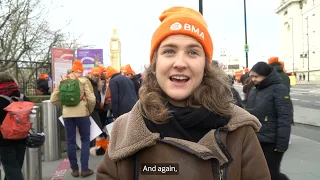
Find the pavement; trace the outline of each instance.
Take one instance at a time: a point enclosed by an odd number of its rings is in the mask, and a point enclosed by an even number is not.
[[[309,83],[306,79],[305,81],[296,81],[296,85],[301,85],[305,84],[314,85],[320,85],[320,80],[310,80]]]
[[[320,180],[320,156],[317,155],[320,151],[320,143],[315,141],[311,140],[298,136],[292,135],[291,139],[292,143],[288,150],[285,154],[282,162],[281,167],[282,172],[286,174],[291,180]]]

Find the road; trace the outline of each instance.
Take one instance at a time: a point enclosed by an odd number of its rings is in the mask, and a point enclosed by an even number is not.
[[[292,99],[295,106],[298,106],[307,108],[320,110],[320,87],[315,85],[300,85],[291,88],[291,99]]]

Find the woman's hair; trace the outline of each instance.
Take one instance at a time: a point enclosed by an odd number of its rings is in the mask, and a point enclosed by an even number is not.
[[[223,116],[227,116],[231,115],[232,111],[232,107],[231,105],[234,100],[233,99],[232,94],[226,73],[221,69],[217,67],[212,67],[206,57],[206,62],[203,79],[200,85],[194,91],[188,99],[187,104],[190,106],[203,106],[209,110]],[[155,75],[157,56],[157,52],[155,52],[153,56],[152,62],[148,68],[146,68],[144,80],[142,81],[142,85],[139,91],[139,96],[143,113],[142,114],[147,118],[157,123],[162,123],[167,121],[170,117],[170,112],[166,106],[167,100],[167,95],[163,92],[158,83]]]
[[[267,76],[272,72],[273,68],[274,67],[272,67],[268,64],[264,62],[257,62],[251,69],[251,71],[253,71],[260,75],[261,76]]]
[[[11,74],[7,72],[0,72],[0,83],[3,83],[13,81],[17,83],[13,76],[9,75]]]

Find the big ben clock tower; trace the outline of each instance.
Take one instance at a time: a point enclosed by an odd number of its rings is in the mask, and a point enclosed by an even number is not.
[[[120,57],[121,53],[121,48],[120,38],[119,40],[117,29],[113,29],[113,33],[111,38],[110,41],[110,61],[111,66],[115,68],[116,70],[120,72],[121,65],[121,61]]]

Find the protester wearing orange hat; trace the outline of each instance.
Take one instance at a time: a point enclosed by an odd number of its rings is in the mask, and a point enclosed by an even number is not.
[[[268,64],[273,64],[271,63],[279,62],[279,58],[277,57],[270,57],[268,60]]]
[[[132,69],[130,65],[131,64],[128,64],[123,67],[122,68],[122,74],[130,78],[131,79],[134,77],[132,76],[136,74],[135,73]]]
[[[84,70],[82,63],[82,61],[80,60],[75,60],[73,63],[72,68],[72,72],[77,73],[81,73],[82,74]]]
[[[106,69],[106,78],[109,79],[114,75],[118,73],[119,73],[116,69],[111,66],[108,66]]]
[[[108,151],[97,170],[97,180],[112,179],[221,179],[262,179],[271,179],[266,160],[255,132],[259,131],[261,125],[255,116],[233,104],[233,99],[229,84],[225,80],[226,75],[222,69],[212,67],[213,43],[206,23],[201,13],[190,8],[184,7],[171,7],[163,12],[160,16],[160,24],[153,35],[151,42],[150,59],[150,65],[145,72],[145,77],[139,92],[140,99],[130,112],[122,115],[114,122]],[[146,172],[158,164],[169,162],[179,165],[179,172]],[[113,97],[112,82],[111,78],[111,95]],[[149,165],[143,166],[140,165],[149,163]]]
[[[103,148],[101,150],[101,142],[107,141],[106,140],[107,135],[103,132],[105,117],[99,115],[104,112],[103,106],[104,102],[101,96],[102,90],[103,92],[101,81],[101,75],[103,72],[103,68],[97,67],[93,67],[91,70],[91,74],[88,78],[90,81],[92,85],[94,94],[96,98],[96,104],[94,110],[90,115],[95,121],[98,126],[103,133],[102,133],[95,139],[96,140],[91,142],[91,145],[90,154],[95,155],[93,156],[99,155],[103,155],[105,151]]]
[[[139,97],[138,92],[139,94],[139,90],[141,86],[141,74],[135,74],[135,73],[132,69],[130,65],[131,64],[128,64],[124,66],[122,71],[125,76],[132,80],[133,84],[134,82],[135,91],[137,95],[137,97]]]
[[[108,88],[110,88],[111,102],[113,117],[116,118],[120,116],[125,113],[129,112],[137,101],[137,96],[135,92],[133,82],[129,79],[122,75],[116,70],[111,66],[108,66],[106,72],[106,76],[107,80],[109,83]]]
[[[72,96],[77,96],[80,91],[80,102],[76,105],[63,105],[62,110],[62,115],[66,131],[67,151],[68,156],[72,170],[71,174],[74,178],[79,176],[86,177],[91,175],[95,172],[88,168],[90,145],[90,127],[91,125],[89,117],[93,111],[96,103],[96,98],[92,90],[92,86],[90,82],[87,78],[82,76],[83,74],[83,68],[81,60],[74,60],[72,67],[72,72],[57,85],[54,90],[51,96],[50,101],[53,105],[59,106],[66,100],[67,96],[63,95],[63,93],[68,92],[70,96],[73,91]],[[81,173],[79,172],[79,168],[77,160],[76,143],[76,128],[78,128],[80,133],[81,145]],[[69,85],[74,82],[78,80],[79,86],[74,85],[68,89],[69,86],[64,89],[60,90],[61,83],[69,83]],[[70,101],[74,101],[75,97],[68,100]],[[64,98],[62,102],[60,98]],[[74,89],[78,87],[78,90]]]
[[[101,105],[101,94],[99,94],[103,91],[103,87],[101,81],[101,73],[102,73],[101,69],[97,67],[93,67],[90,72],[91,72],[88,78],[90,81],[92,85],[94,93],[96,97],[96,102],[95,111],[97,111],[97,114],[99,114],[102,108]],[[102,128],[103,124],[103,120],[98,116],[99,120],[99,124],[97,124],[101,126],[98,126]]]
[[[35,94],[38,95],[50,95],[49,88],[50,90],[49,85],[49,78],[48,74],[46,74],[42,73],[44,74],[40,74],[39,78],[36,83],[36,87]]]
[[[290,79],[288,75],[284,72],[284,63],[283,61],[279,61],[279,58],[277,57],[270,57],[268,60],[268,64],[271,66],[277,71],[281,78],[283,83],[287,88],[290,93],[291,84],[290,86]]]

